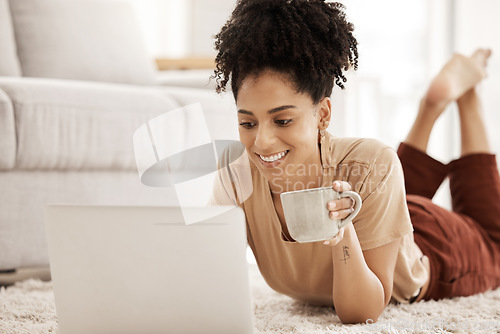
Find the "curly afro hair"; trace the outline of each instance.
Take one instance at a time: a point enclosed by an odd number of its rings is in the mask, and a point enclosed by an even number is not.
[[[230,79],[232,91],[236,101],[239,88],[243,79],[251,74],[257,75],[267,68],[286,75],[295,85],[298,92],[309,94],[315,105],[323,98],[331,95],[334,83],[343,89],[346,78],[343,73],[352,66],[357,70],[358,60],[357,42],[353,34],[353,25],[346,20],[343,4],[337,3],[330,3],[323,0],[239,0],[230,18],[215,37],[215,48],[218,52],[216,59],[216,68],[212,77],[217,80],[216,92],[226,91],[226,86]]]

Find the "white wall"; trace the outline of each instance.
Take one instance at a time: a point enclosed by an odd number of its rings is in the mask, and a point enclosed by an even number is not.
[[[191,52],[196,55],[206,56],[207,55],[216,55],[214,48],[214,35],[218,33],[229,17],[235,5],[236,1],[234,0],[192,0],[193,8],[192,12],[195,24],[194,23],[193,28]]]
[[[213,45],[213,37],[220,29],[228,19],[236,2],[235,0],[130,0],[136,9],[143,28],[149,50],[152,56],[157,57],[163,56],[173,58],[191,56],[215,56],[215,51]]]
[[[457,51],[468,54],[478,47],[488,47],[492,49],[493,53],[489,63],[488,77],[482,85],[481,89],[483,100],[484,114],[487,124],[488,132],[491,143],[496,154],[500,154],[500,2],[491,0],[477,0],[473,1],[465,0],[456,0],[456,6],[455,10],[456,18],[455,22],[454,43]],[[498,155],[496,160],[500,163]]]

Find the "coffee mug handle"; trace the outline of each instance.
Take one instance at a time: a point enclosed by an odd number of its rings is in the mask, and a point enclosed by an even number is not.
[[[339,198],[351,197],[355,202],[354,210],[350,215],[343,219],[339,221],[338,225],[339,229],[343,227],[354,219],[357,215],[361,209],[362,204],[362,200],[359,194],[353,191],[344,191],[339,193]]]

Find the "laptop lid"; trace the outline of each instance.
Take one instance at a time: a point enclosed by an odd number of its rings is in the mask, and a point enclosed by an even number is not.
[[[191,214],[201,217],[216,217],[193,224],[185,225],[180,207],[73,206],[69,205],[55,205],[46,207],[45,214],[46,230],[51,270],[60,334],[97,333],[253,333],[253,314],[249,287],[248,268],[246,260],[246,229],[243,211],[238,207],[226,208],[219,216],[214,215],[221,207],[190,208]]]

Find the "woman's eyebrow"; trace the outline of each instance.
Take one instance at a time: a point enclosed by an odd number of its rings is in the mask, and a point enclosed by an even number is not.
[[[292,105],[283,105],[269,110],[268,109],[267,114],[271,114],[284,110],[289,109],[293,109],[297,108],[296,106]],[[238,113],[250,115],[254,115],[253,112],[244,109],[240,109],[239,108]]]

